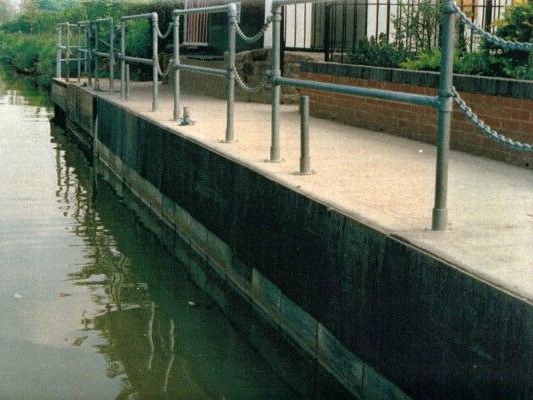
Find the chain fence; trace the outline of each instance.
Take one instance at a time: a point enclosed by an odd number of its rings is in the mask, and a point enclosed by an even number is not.
[[[455,87],[452,87],[452,96],[454,101],[469,121],[481,131],[487,137],[496,142],[514,150],[529,152],[533,151],[533,144],[525,143],[508,138],[497,132],[481,120],[472,110],[460,96]]]
[[[252,43],[256,42],[261,39],[264,35],[264,34],[270,25],[273,19],[269,16],[266,21],[265,23],[259,31],[258,33],[253,36],[247,36],[242,30],[237,22],[235,20],[234,24],[236,28],[236,32],[240,38],[244,40],[245,42]]]
[[[528,51],[533,50],[533,42],[516,42],[503,39],[485,30],[470,19],[460,8],[454,0],[452,7],[452,11],[460,18],[463,23],[467,26],[475,33],[482,37],[489,42],[499,47],[503,48],[507,50],[517,50]]]
[[[269,80],[267,74],[264,75],[260,81],[256,86],[251,86],[247,85],[239,74],[234,64],[231,68],[231,71],[233,71],[235,75],[235,79],[238,85],[245,91],[251,93],[257,93],[262,90],[267,86]]]

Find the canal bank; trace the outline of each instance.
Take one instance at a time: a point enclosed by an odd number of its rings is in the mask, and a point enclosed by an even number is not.
[[[355,216],[339,207],[317,199],[238,158],[217,149],[215,145],[198,140],[124,104],[110,96],[55,81],[52,89],[53,99],[66,116],[66,123],[98,157],[115,178],[116,192],[131,191],[158,216],[160,223],[152,228],[169,248],[175,248],[175,236],[188,242],[202,261],[184,260],[196,282],[205,286],[206,273],[217,276],[273,323],[308,356],[314,359],[354,395],[370,399],[405,398],[404,392],[413,398],[526,398],[531,394],[532,352],[531,336],[533,316],[527,281],[518,289],[505,284],[505,275],[498,281],[463,267],[460,260],[444,257],[431,244],[437,235],[413,245],[409,232],[398,233],[368,219]],[[219,305],[230,314],[232,308],[214,293]],[[526,253],[524,269],[528,269]]]

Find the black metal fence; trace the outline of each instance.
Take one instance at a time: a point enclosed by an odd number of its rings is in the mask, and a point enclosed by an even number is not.
[[[353,49],[356,43],[364,38],[402,45],[406,49],[414,51],[427,50],[426,46],[435,46],[438,42],[439,19],[438,0],[380,0],[367,2],[347,0],[326,3],[302,4],[291,5],[283,8],[283,42],[287,50],[323,52],[326,61],[331,61],[333,54],[342,62]],[[458,0],[457,2],[468,16],[479,25],[490,31],[494,31],[496,22],[504,17],[505,8],[513,3],[513,0]],[[478,44],[474,36],[467,30],[459,30],[459,39],[468,51],[474,50]]]

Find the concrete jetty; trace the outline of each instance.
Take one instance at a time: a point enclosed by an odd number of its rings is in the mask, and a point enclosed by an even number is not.
[[[449,184],[449,228],[443,232],[430,231],[434,190],[435,148],[431,145],[314,118],[310,118],[311,166],[316,174],[297,176],[300,141],[298,107],[282,106],[281,122],[282,163],[269,163],[270,106],[238,102],[235,106],[235,143],[224,143],[225,101],[186,93],[181,102],[190,109],[194,125],[180,126],[172,120],[172,91],[164,85],[160,88],[160,110],[151,112],[150,87],[148,83],[132,83],[128,101],[120,100],[120,93],[108,93],[104,79],[100,91],[55,79],[52,90],[53,99],[70,124],[118,178],[168,224],[197,244],[199,252],[212,253],[213,261],[242,295],[255,303],[356,397],[381,399],[524,398],[533,395],[533,340],[533,171],[457,152],[451,152]]]

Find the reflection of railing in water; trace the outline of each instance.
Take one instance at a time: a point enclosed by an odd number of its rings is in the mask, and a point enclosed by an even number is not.
[[[73,284],[86,287],[98,309],[94,314],[86,312],[81,317],[80,335],[87,336],[93,332],[100,340],[92,346],[106,358],[108,376],[117,378],[123,381],[122,395],[143,398],[187,398],[202,399],[239,398],[256,398],[252,396],[225,395],[247,389],[270,391],[273,380],[278,378],[262,361],[258,362],[256,353],[236,332],[209,295],[193,284],[187,270],[166,252],[153,235],[143,228],[139,220],[144,221],[144,217],[117,203],[123,202],[133,209],[138,210],[124,192],[121,200],[114,194],[111,186],[101,180],[102,166],[96,162],[94,169],[90,168],[87,158],[58,128],[53,128],[52,134],[55,144],[58,190],[56,195],[61,212],[72,222],[68,227],[86,244],[85,263],[74,273],[68,275]],[[299,398],[280,380],[274,392],[291,393],[274,398]]]
[[[271,85],[271,104],[272,102],[270,162],[281,162],[280,123],[280,97],[282,85],[394,101],[431,107],[438,112],[438,122],[435,197],[432,221],[432,230],[445,230],[447,226],[447,188],[451,114],[454,98],[469,119],[491,139],[514,150],[532,151],[533,147],[529,144],[509,140],[502,135],[494,132],[478,120],[460,100],[453,88],[454,19],[456,15],[476,34],[481,33],[486,39],[506,48],[527,50],[533,47],[531,43],[514,43],[502,40],[478,27],[467,18],[453,0],[447,0],[442,8],[441,21],[441,60],[438,96],[431,96],[414,94],[297,79],[281,77],[281,14],[284,7],[300,4],[321,3],[325,0],[272,0],[272,15],[268,21],[272,23],[272,48],[268,81]],[[236,20],[236,3],[231,3],[221,6],[214,6],[191,9],[174,10],[172,26],[174,33],[174,57],[170,67],[174,68],[174,100],[173,119],[178,122],[180,115],[180,70],[227,77],[227,118],[225,142],[232,142],[234,138],[234,92],[235,82],[245,90],[254,91],[238,75],[235,65],[235,41],[236,31],[243,37]],[[180,16],[210,13],[228,13],[228,50],[226,70],[186,65],[181,64],[179,51],[180,35]],[[122,94],[124,99],[129,86],[125,61],[140,62],[151,65],[153,69],[153,91],[152,110],[157,110],[157,92],[158,74],[164,75],[158,62],[157,39],[170,34],[171,26],[165,35],[159,31],[157,13],[122,17],[121,40],[122,54],[121,74]],[[151,18],[152,23],[153,53],[151,59],[137,59],[125,56],[125,24],[128,19]],[[247,39],[260,38],[260,34]],[[259,33],[266,31],[263,25]],[[111,49],[110,58],[113,58]]]
[[[139,368],[135,360],[129,362],[125,360],[132,351],[124,350],[117,352],[118,342],[113,338],[112,329],[120,329],[116,336],[120,338],[126,334],[131,337],[144,338],[146,351],[143,356],[146,360],[143,375],[153,375],[152,386],[158,386],[162,394],[167,391],[172,370],[175,363],[175,323],[173,319],[162,314],[146,293],[148,286],[143,283],[137,283],[125,278],[128,272],[129,260],[121,253],[115,250],[116,245],[107,231],[103,229],[99,217],[95,211],[91,189],[87,190],[83,188],[79,173],[84,170],[83,165],[73,173],[73,168],[67,160],[67,153],[58,142],[60,133],[56,133],[56,158],[57,188],[56,195],[60,200],[60,208],[64,215],[75,220],[74,233],[88,244],[87,248],[94,251],[86,256],[94,262],[83,267],[79,272],[71,274],[70,278],[79,284],[88,286],[98,292],[104,284],[106,296],[96,295],[92,298],[105,308],[104,313],[93,316],[84,314],[82,320],[84,330],[98,330],[106,333],[109,339],[108,345],[98,345],[101,351],[109,356],[108,374],[115,375],[127,374],[128,378],[139,374],[131,371]],[[131,381],[124,388],[128,395],[138,393],[140,383]],[[147,320],[146,324],[123,323],[132,316],[140,313],[140,317]],[[82,164],[83,155],[77,151],[71,151],[68,156],[77,158],[77,162]],[[164,363],[164,373],[152,369],[157,356],[158,366]],[[97,281],[93,283],[90,278],[102,274],[106,276],[105,282]],[[135,297],[133,303],[131,297],[122,295],[125,289],[132,291]],[[145,332],[131,331],[132,327],[146,327]],[[142,292],[144,299],[139,303],[139,296]],[[154,376],[161,382],[155,385]],[[88,182],[93,178],[86,176]]]

